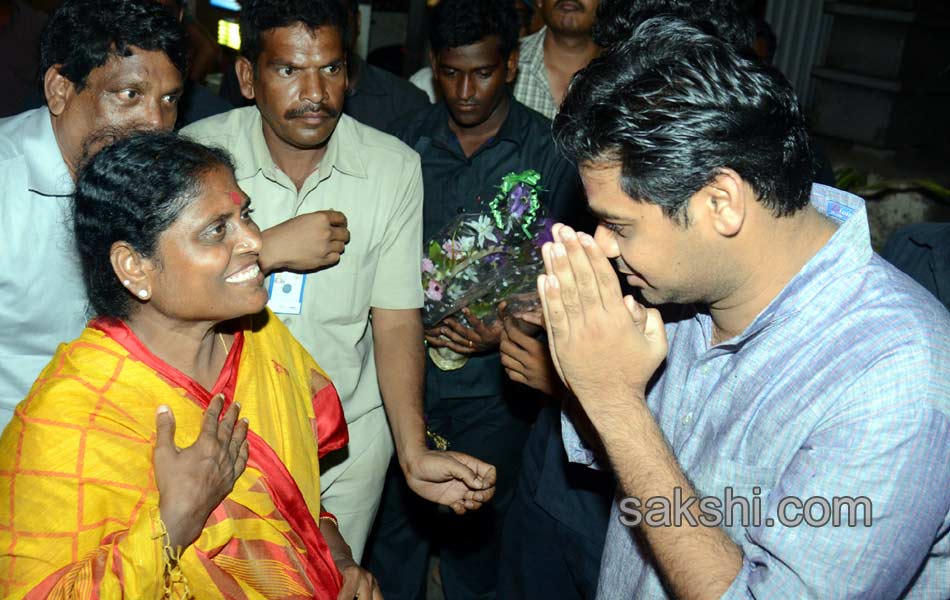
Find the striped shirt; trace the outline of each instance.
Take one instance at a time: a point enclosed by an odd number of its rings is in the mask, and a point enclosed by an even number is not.
[[[668,325],[669,352],[664,371],[648,394],[648,404],[683,469],[700,496],[740,496],[761,501],[762,520],[758,525],[735,522],[724,530],[743,549],[743,565],[725,598],[950,598],[950,314],[928,292],[871,251],[864,201],[842,191],[815,185],[812,205],[841,225],[832,238],[740,336],[710,348],[712,321],[707,313],[694,309]],[[621,512],[615,502],[603,554],[597,599],[667,598],[667,591],[629,528],[620,523]],[[780,502],[791,496],[803,502],[811,498],[867,497],[871,510],[854,510],[858,526],[781,525]],[[573,462],[592,462],[566,416],[562,421],[565,445]],[[786,519],[802,515],[794,506],[783,510]],[[810,516],[822,517],[821,503]],[[870,511],[871,526],[862,522]]]

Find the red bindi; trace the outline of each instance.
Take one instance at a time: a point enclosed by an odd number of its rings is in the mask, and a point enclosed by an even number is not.
[[[232,191],[228,194],[235,205],[241,206],[243,203],[243,197],[238,192]]]

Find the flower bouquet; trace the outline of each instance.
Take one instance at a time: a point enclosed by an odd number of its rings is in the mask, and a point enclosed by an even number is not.
[[[538,303],[535,280],[543,269],[540,247],[550,239],[551,220],[546,217],[539,199],[541,174],[530,170],[520,173],[510,173],[503,178],[498,193],[489,204],[490,213],[464,214],[457,217],[428,242],[422,262],[422,283],[425,294],[423,320],[425,327],[430,327],[466,308],[477,318],[489,324],[496,320],[498,303],[509,301],[509,311],[523,311]],[[457,369],[464,365],[468,358],[446,348],[429,348],[434,364],[445,370]],[[465,317],[460,315],[459,321],[466,325]]]

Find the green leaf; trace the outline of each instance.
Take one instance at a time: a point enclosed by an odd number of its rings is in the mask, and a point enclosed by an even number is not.
[[[439,261],[443,254],[441,246],[439,245],[437,241],[434,240],[430,242],[428,252],[429,258],[434,261]]]

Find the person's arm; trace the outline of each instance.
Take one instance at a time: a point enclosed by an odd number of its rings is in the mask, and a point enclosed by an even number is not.
[[[368,600],[382,600],[382,595],[377,582],[371,573],[359,566],[353,558],[351,550],[339,531],[335,517],[328,513],[323,513],[319,520],[320,531],[328,545],[332,557],[336,566],[343,578],[343,584],[337,600],[352,600],[356,598]]]
[[[696,494],[675,458],[645,402],[647,384],[665,357],[667,348],[665,330],[658,311],[645,309],[628,296],[624,298],[612,266],[590,236],[581,233],[579,238],[570,228],[556,226],[554,233],[555,244],[547,244],[543,251],[547,274],[538,279],[553,361],[558,373],[583,408],[597,432],[625,494],[639,499],[666,498],[673,507],[674,489],[680,488],[685,499]],[[641,529],[661,571],[677,598],[719,598],[727,591],[743,565],[742,550],[719,527],[653,526],[644,523]],[[695,516],[700,517],[698,506],[692,505]]]
[[[915,378],[905,362],[900,372],[909,374],[895,387],[889,364],[875,364],[886,373],[863,378],[836,401],[836,410],[798,451],[763,503],[763,519],[772,519],[776,526],[746,528],[746,552],[742,567],[723,598],[730,600],[753,598],[902,598],[926,560],[937,561],[934,547],[940,531],[950,530],[950,424],[949,414],[918,400],[927,398],[918,382],[930,379],[926,372]],[[804,502],[816,497],[830,503],[806,516]],[[921,586],[922,596],[946,597],[947,587],[937,588]],[[823,526],[805,521],[795,526],[797,519],[832,519]],[[924,580],[947,567],[930,564]],[[803,504],[779,505],[786,498],[799,500]]]
[[[266,274],[279,270],[313,271],[333,266],[338,263],[350,238],[345,215],[337,211],[327,210],[299,215],[262,232],[263,243],[259,259],[261,270]]]
[[[421,497],[450,507],[458,514],[478,508],[494,494],[495,467],[461,453],[432,451],[426,447],[423,395],[425,361],[421,308],[423,299],[420,268],[422,248],[422,179],[419,158],[414,154],[403,168],[402,186],[395,190],[386,229],[382,238],[371,300],[372,329],[379,387],[395,441],[397,456],[410,488]]]
[[[422,408],[425,361],[421,315],[419,309],[393,310],[372,308],[371,312],[375,357],[380,390],[389,420],[400,465],[405,472],[409,463],[426,450],[425,425]]]
[[[696,498],[696,492],[683,472],[646,404],[643,391],[620,387],[603,391],[603,396],[596,396],[590,391],[581,391],[577,397],[594,425],[625,496],[638,498],[643,504],[647,499],[666,498],[669,507],[675,506],[674,490],[680,489],[682,498]],[[640,527],[661,571],[677,598],[720,598],[732,584],[743,565],[742,549],[720,527],[694,526],[684,523],[671,526],[651,526],[645,522]],[[693,503],[691,511],[697,520],[701,515],[698,505]],[[603,409],[590,409],[594,404],[604,404]]]
[[[477,509],[494,494],[495,470],[493,466],[461,453],[429,450],[426,445],[425,424],[422,407],[423,383],[425,364],[421,315],[419,309],[403,310],[391,310],[372,308],[372,320],[375,355],[379,385],[395,442],[398,460],[410,488],[423,498],[450,507],[458,514]]]

